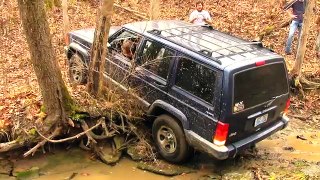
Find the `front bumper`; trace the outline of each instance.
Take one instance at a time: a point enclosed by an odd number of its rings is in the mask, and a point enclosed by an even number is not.
[[[283,115],[280,121],[278,122],[272,126],[262,131],[260,131],[246,138],[228,145],[226,146],[218,146],[208,141],[197,134],[190,130],[185,130],[185,133],[188,143],[196,149],[206,153],[216,158],[221,160],[226,159],[229,157],[233,157],[240,151],[248,148],[258,142],[268,137],[278,131],[285,128],[289,122],[289,118],[287,116]]]

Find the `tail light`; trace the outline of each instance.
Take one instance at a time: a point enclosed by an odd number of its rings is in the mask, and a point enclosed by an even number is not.
[[[285,110],[284,108],[284,113],[285,115],[288,111],[290,106],[290,99],[289,97],[286,103]]]
[[[262,61],[258,61],[254,64],[257,66],[260,66],[265,65],[265,61],[263,60]]]
[[[227,137],[229,129],[229,124],[220,122],[219,123],[218,121],[217,126],[214,137],[213,138],[214,145],[215,144],[219,146],[223,146],[225,144]]]
[[[69,34],[66,34],[65,37],[65,44],[68,45],[69,45],[70,41],[69,36]]]

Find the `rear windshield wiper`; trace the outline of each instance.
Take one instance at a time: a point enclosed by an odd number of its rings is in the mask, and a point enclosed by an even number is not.
[[[272,97],[269,101],[271,101],[266,105],[265,106],[265,107],[269,107],[275,100],[280,98],[288,94],[283,94],[281,95],[276,96]]]

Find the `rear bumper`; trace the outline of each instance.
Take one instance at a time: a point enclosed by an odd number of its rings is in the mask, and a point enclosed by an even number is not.
[[[216,158],[221,160],[226,159],[229,157],[233,157],[240,151],[248,148],[258,142],[268,137],[278,131],[288,126],[289,119],[286,115],[282,116],[281,120],[272,126],[267,129],[258,132],[246,138],[239,141],[226,146],[218,146],[208,141],[192,131],[188,130],[185,130],[185,132],[188,143],[196,149],[206,153]]]

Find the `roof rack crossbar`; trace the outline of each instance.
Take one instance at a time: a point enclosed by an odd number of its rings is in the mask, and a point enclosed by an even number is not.
[[[168,31],[164,31],[170,34],[174,34],[170,36],[165,36],[166,38],[175,37],[180,37],[184,35],[197,34],[203,33],[203,30],[202,32],[186,33],[178,35],[175,34]],[[214,50],[209,54],[213,54],[211,53],[215,52],[219,54],[222,54],[217,52],[217,51],[225,49],[232,47],[235,47],[241,45],[246,45],[246,43],[236,43],[238,44],[231,45],[217,49],[218,50]],[[205,39],[202,39],[202,40],[212,44],[216,46],[221,46],[217,44],[212,42]],[[217,40],[227,44],[231,44],[228,42],[222,41],[216,38],[206,35],[204,35]],[[249,42],[251,43],[247,43],[250,44],[261,44],[258,42]],[[240,47],[236,47],[242,50],[243,51],[244,51],[246,50]],[[192,42],[192,43],[196,43],[188,39],[184,38],[182,38]],[[228,51],[236,52],[236,51],[228,49],[230,50]],[[209,49],[209,47],[201,46],[204,47],[207,49]],[[182,30],[178,30],[176,31],[180,31]]]
[[[180,26],[172,28],[162,29],[158,31],[166,31],[174,29],[182,28],[197,27],[213,27],[210,25],[206,24],[202,25],[192,24],[193,25]]]
[[[183,32],[180,34],[175,36],[191,35],[196,34],[200,34],[205,32],[207,31],[200,31],[198,32],[185,33]],[[170,35],[172,36],[164,36],[167,37],[172,37],[175,35]],[[167,32],[166,30],[165,32]]]
[[[171,32],[165,31],[165,32],[169,34],[174,34],[169,36],[163,36],[167,38],[175,37],[179,37],[183,39],[185,39],[193,43],[197,43],[195,42],[194,42],[189,39],[188,39],[181,37],[186,34],[183,34],[177,35]],[[202,39],[202,41],[205,41],[211,44],[216,46],[220,46],[221,47],[220,45],[213,43],[212,42],[205,39]],[[203,30],[202,32],[198,32],[190,33],[187,35],[194,34],[199,34],[204,32]],[[210,48],[205,46],[199,45],[207,49],[211,49]],[[231,43],[227,43],[225,42],[223,43],[229,44]],[[215,39],[217,38],[215,38],[211,37],[211,38]],[[180,31],[179,29],[178,31]],[[194,37],[196,37],[195,35]],[[219,41],[221,40],[219,40],[217,39]]]
[[[216,52],[221,50],[226,49],[233,47],[236,47],[242,45],[260,45],[263,43],[259,42],[249,42],[247,43],[239,43],[232,45],[228,46],[213,50],[212,52]]]

